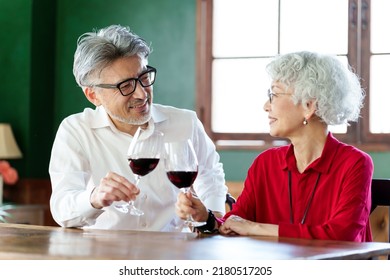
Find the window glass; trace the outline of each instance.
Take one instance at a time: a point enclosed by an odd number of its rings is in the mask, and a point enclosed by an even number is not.
[[[390,23],[390,19],[389,15],[390,9],[390,0],[371,0],[371,53],[389,53],[390,51],[389,29]]]
[[[390,89],[388,85],[389,75],[388,67],[390,64],[390,55],[373,55],[371,58],[371,66],[370,89],[370,104],[369,108],[370,114],[370,129],[371,133],[390,133],[390,110],[388,109],[390,102]]]
[[[213,57],[240,57],[267,56],[274,55],[278,44],[278,0],[213,0]]]
[[[269,129],[267,116],[263,109],[263,105],[266,100],[266,92],[271,84],[265,71],[265,67],[272,57],[281,52],[287,52],[301,50],[310,50],[339,54],[346,54],[348,45],[348,0],[313,1],[309,0],[281,0],[280,15],[281,26],[279,23],[279,0],[214,0],[213,13],[213,52],[212,75],[212,118],[211,123],[213,132],[230,133],[268,133]],[[335,126],[330,128],[332,132],[346,133],[346,126]],[[329,25],[329,17],[330,13],[333,17]],[[283,35],[279,38],[279,29]]]
[[[213,61],[212,102],[212,129],[216,132],[245,133],[243,132],[258,133],[267,133],[269,129],[267,116],[263,108],[264,104],[267,100],[267,90],[270,86],[270,81],[265,69],[266,64],[271,60],[268,59],[218,59]]]
[[[302,0],[281,0],[280,25],[281,34],[280,43],[282,53],[304,50],[336,54],[346,54],[348,50],[348,0],[330,0],[324,1]]]
[[[390,133],[390,123],[382,120],[390,120],[390,111],[387,109],[390,101],[390,91],[388,85],[389,72],[388,67],[390,63],[390,43],[388,39],[390,22],[390,18],[388,14],[390,7],[390,1],[386,0],[371,0],[371,52],[374,54],[371,56],[370,75],[370,117],[370,133]]]

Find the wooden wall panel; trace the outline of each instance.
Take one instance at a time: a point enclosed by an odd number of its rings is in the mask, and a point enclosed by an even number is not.
[[[43,205],[45,208],[44,221],[44,225],[57,226],[59,225],[54,221],[50,212],[49,202],[51,194],[51,183],[49,179],[20,179],[16,185],[4,185],[4,202],[8,202],[18,204],[22,204]]]

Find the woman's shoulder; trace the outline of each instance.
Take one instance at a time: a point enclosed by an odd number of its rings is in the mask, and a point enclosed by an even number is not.
[[[330,133],[329,137],[327,145],[328,145],[327,149],[333,150],[337,152],[337,157],[340,158],[347,157],[350,159],[358,160],[359,159],[364,159],[368,161],[372,161],[371,156],[367,153],[353,145],[342,142],[337,139],[331,134]]]
[[[339,153],[347,154],[350,158],[353,158],[358,159],[362,158],[369,161],[372,161],[372,159],[370,155],[362,150],[352,145],[341,142],[339,142]]]
[[[261,152],[255,157],[254,162],[255,163],[265,162],[266,163],[285,160],[287,152],[290,146],[291,145],[286,145],[284,146],[272,147],[265,150]]]
[[[284,156],[287,152],[290,147],[290,145],[284,145],[282,146],[276,146],[266,149],[259,154],[259,156],[273,156],[282,155]]]

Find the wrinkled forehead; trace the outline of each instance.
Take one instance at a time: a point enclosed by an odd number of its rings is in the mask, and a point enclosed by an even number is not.
[[[277,93],[281,92],[285,93],[289,93],[293,94],[294,92],[294,86],[290,83],[285,83],[277,80],[273,80],[270,87],[271,91]]]
[[[104,79],[110,79],[118,80],[138,77],[139,75],[147,69],[148,60],[144,57],[136,55],[128,57],[121,57],[116,59],[112,61],[108,64],[103,66],[100,71],[95,73],[94,77],[99,80]]]

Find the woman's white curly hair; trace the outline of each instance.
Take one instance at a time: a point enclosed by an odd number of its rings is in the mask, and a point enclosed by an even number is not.
[[[301,103],[304,107],[309,100],[315,100],[317,108],[315,114],[323,120],[326,124],[331,125],[348,124],[349,121],[357,121],[359,117],[365,95],[365,93],[360,84],[358,76],[353,72],[351,68],[346,66],[335,56],[315,53],[306,51],[298,52],[281,55],[268,64],[266,69],[273,81],[277,81],[285,85],[294,89],[293,99],[295,104]]]

